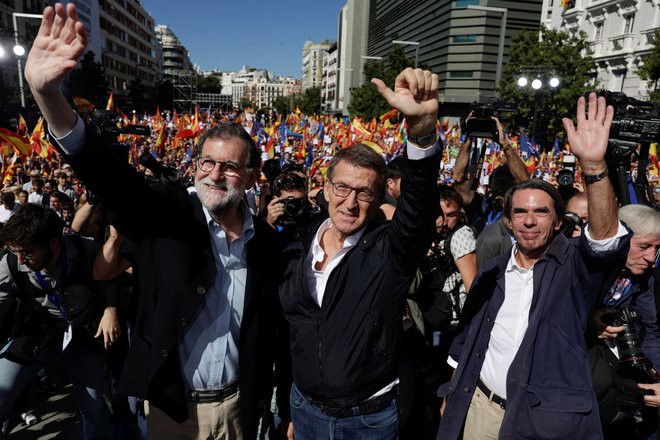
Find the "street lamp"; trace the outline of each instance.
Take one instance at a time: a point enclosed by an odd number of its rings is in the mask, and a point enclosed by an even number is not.
[[[532,136],[536,135],[538,110],[541,103],[542,94],[544,91],[543,87],[546,86],[548,90],[553,91],[557,89],[561,82],[558,72],[557,66],[523,66],[520,70],[520,74],[517,83],[520,88],[525,88],[529,83],[534,92],[534,103],[532,121]]]
[[[500,82],[503,62],[504,45],[506,36],[507,14],[507,8],[495,7],[476,5],[467,5],[465,9],[489,12],[496,12],[502,14],[502,18],[500,24],[500,30],[498,52],[497,64],[495,78],[496,88]]]
[[[394,44],[407,45],[411,45],[415,46],[415,68],[419,67],[418,66],[418,54],[420,43],[421,42],[412,41],[396,40],[392,40],[393,45]]]
[[[19,36],[17,22],[17,18],[29,18],[42,20],[42,14],[38,14],[16,13],[12,13],[13,23],[13,29],[14,33],[15,45],[13,49],[15,55],[17,55],[17,63],[18,73],[19,87],[21,102],[21,106],[25,109],[25,98],[21,57],[25,55],[25,48],[19,44]]]

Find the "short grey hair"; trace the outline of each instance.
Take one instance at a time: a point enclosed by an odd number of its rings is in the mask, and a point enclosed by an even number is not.
[[[639,204],[631,204],[621,207],[618,212],[620,220],[624,222],[633,232],[637,237],[653,237],[660,236],[660,212],[648,206]]]

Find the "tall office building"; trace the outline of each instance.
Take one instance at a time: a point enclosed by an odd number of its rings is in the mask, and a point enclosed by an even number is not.
[[[485,102],[489,97],[497,95],[496,77],[507,60],[512,36],[525,29],[538,29],[541,15],[542,0],[513,1],[497,0],[457,0],[449,2],[439,2],[435,0],[370,0],[367,48],[367,56],[386,57],[394,44],[401,44],[409,58],[417,58],[417,62],[440,76],[440,96],[447,109],[454,105],[460,108],[473,101]],[[500,33],[506,35],[500,56]]]
[[[637,70],[641,63],[643,56],[651,52],[654,32],[660,28],[660,2],[643,0],[625,0],[621,1],[601,0],[572,0],[564,7],[556,0],[545,0],[543,4],[543,23],[550,28],[564,30],[574,35],[584,31],[590,44],[589,53],[597,63],[592,80],[592,86],[623,92],[630,97],[644,100],[649,98],[649,91],[647,82],[639,78]]]
[[[156,59],[156,41],[153,18],[144,9],[138,0],[99,0],[100,14],[100,27],[103,35],[102,44],[102,64],[105,69],[108,85],[118,100],[128,95],[131,81],[139,79],[147,92],[147,98],[155,97],[155,88],[158,75]]]
[[[332,100],[325,105],[328,111],[342,112],[344,115],[348,115],[348,107],[350,103],[353,89],[360,86],[363,80],[363,65],[365,61],[362,57],[367,55],[367,43],[369,16],[369,1],[363,0],[349,0],[339,13],[338,26],[338,40],[336,57],[334,85],[336,92]]]
[[[156,37],[162,52],[162,67],[164,75],[175,75],[182,71],[189,71],[193,69],[187,48],[181,42],[172,30],[167,25],[156,25],[155,30]]]

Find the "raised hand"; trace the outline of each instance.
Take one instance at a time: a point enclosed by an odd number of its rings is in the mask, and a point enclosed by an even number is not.
[[[571,119],[563,118],[563,124],[568,136],[568,140],[572,151],[579,160],[585,174],[597,174],[605,169],[605,159],[609,138],[609,133],[614,114],[613,106],[607,106],[604,97],[598,97],[593,91],[589,96],[588,113],[585,117],[585,97],[580,97],[577,104],[577,131]]]
[[[78,15],[74,4],[70,3],[65,7],[58,2],[54,8],[49,6],[44,11],[40,28],[29,53],[25,68],[25,77],[34,95],[51,95],[57,92],[65,76],[76,67],[78,58],[82,55],[87,45],[87,36],[82,22],[78,20]]]
[[[370,80],[377,87],[379,92],[387,101],[389,105],[406,115],[409,121],[409,133],[413,135],[424,135],[435,130],[438,108],[438,76],[426,70],[407,68],[396,77],[394,91],[387,87],[383,81],[377,78]]]

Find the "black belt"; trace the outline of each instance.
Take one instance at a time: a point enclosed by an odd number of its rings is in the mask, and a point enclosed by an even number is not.
[[[186,390],[186,400],[191,401],[195,403],[201,403],[216,402],[221,401],[225,399],[230,396],[234,395],[238,390],[238,385],[233,385],[221,389],[207,390]]]
[[[480,390],[493,402],[499,405],[504,410],[506,406],[506,399],[499,396],[493,392],[484,384],[480,378],[479,379],[477,385]]]
[[[310,399],[310,402],[321,410],[321,412],[327,416],[337,418],[345,418],[360,415],[372,414],[380,411],[389,406],[393,400],[398,396],[398,388],[394,386],[394,388],[382,395],[362,403],[353,407],[345,408],[332,407],[320,401]]]

